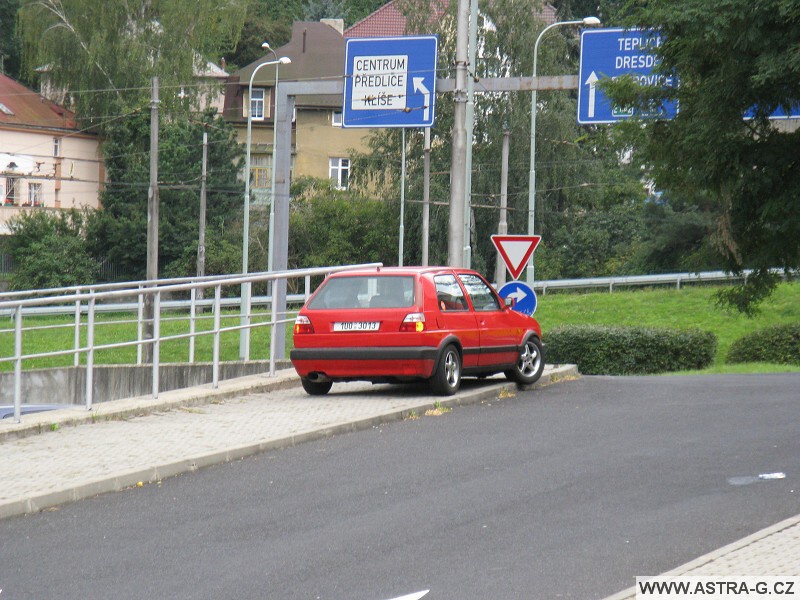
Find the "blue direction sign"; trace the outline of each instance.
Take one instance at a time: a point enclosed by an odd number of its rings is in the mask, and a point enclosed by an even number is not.
[[[614,29],[587,29],[582,31],[581,42],[577,122],[583,124],[614,123],[634,116],[633,110],[624,110],[613,104],[597,85],[601,80],[630,74],[636,78],[641,85],[670,87],[677,84],[676,78],[653,72],[658,60],[652,50],[662,44],[662,38],[658,32],[651,30],[612,28]],[[640,113],[636,116],[647,116],[665,118],[672,118],[677,112],[676,103],[667,103],[658,114],[645,115]]]
[[[511,298],[514,302],[511,309],[531,317],[534,313],[537,306],[537,297],[533,289],[525,283],[518,281],[512,281],[504,285],[498,292],[502,299]]]
[[[436,69],[437,65],[438,36],[405,36],[386,38],[354,38],[346,40],[345,80],[343,110],[343,127],[431,127],[434,122]]]

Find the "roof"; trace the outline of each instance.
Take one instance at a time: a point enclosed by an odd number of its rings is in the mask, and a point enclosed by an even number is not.
[[[430,0],[430,10],[431,16],[428,22],[431,26],[431,31],[407,31],[407,18],[397,5],[397,0],[390,0],[388,3],[344,31],[344,38],[386,37],[416,34],[432,33],[435,25],[447,10],[449,0]],[[551,24],[556,22],[556,9],[550,3],[545,3],[542,8],[540,16],[547,25]]]
[[[293,23],[292,37],[289,43],[264,56],[234,73],[233,77],[238,78],[240,87],[248,88],[253,71],[260,65],[284,56],[291,58],[291,63],[279,65],[279,81],[294,81],[328,79],[334,77],[341,77],[344,70],[345,56],[345,42],[342,34],[331,25],[320,22],[298,21]],[[298,100],[298,104],[304,106],[341,107],[341,95],[313,96],[304,95]],[[270,65],[259,69],[253,83],[268,87],[274,86],[275,76],[275,65]]]
[[[74,113],[45,98],[8,76],[0,73],[0,126],[6,125],[33,128],[57,129],[77,129],[77,124]]]

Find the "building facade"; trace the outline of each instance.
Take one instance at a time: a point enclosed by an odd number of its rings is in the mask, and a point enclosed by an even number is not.
[[[0,235],[9,234],[8,222],[23,211],[94,208],[100,207],[99,193],[104,181],[104,170],[99,141],[96,135],[79,129],[73,113],[54,103],[9,77],[0,73]]]

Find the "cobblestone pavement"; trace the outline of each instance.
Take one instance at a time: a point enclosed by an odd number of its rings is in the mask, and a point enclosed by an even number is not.
[[[272,377],[258,375],[221,382],[216,390],[209,385],[163,393],[157,399],[143,397],[96,404],[91,412],[81,407],[23,416],[21,424],[10,419],[0,420],[0,447],[3,457],[3,475],[0,487],[0,518],[29,513],[102,493],[119,490],[268,450],[408,417],[411,411],[421,413],[439,403],[446,406],[478,402],[495,398],[513,387],[500,377],[477,383],[466,381],[458,394],[448,399],[431,395],[422,386],[374,386],[368,383],[336,384],[328,396],[310,397],[300,390],[294,370],[285,370]],[[667,575],[727,576],[758,575],[800,576],[800,514],[671,571]],[[537,387],[579,375],[573,366],[548,366]],[[606,600],[624,600],[636,597],[632,587]]]

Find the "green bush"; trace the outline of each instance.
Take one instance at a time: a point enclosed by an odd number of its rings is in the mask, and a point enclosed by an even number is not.
[[[549,331],[545,336],[547,362],[559,364],[568,363],[576,364],[581,373],[589,375],[603,374],[616,375],[647,374],[706,368],[714,361],[718,339],[713,333],[696,329],[680,330],[634,327],[584,326],[568,326]]]
[[[751,333],[738,339],[732,343],[727,356],[727,363],[756,362],[765,362],[785,364],[800,364],[800,324],[794,323],[768,327]]]

